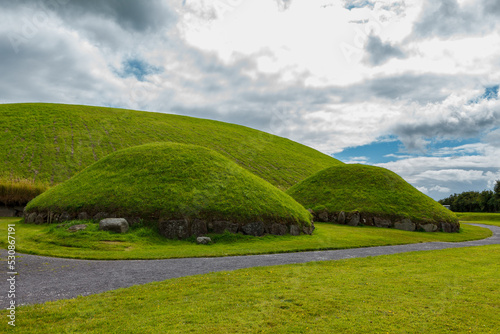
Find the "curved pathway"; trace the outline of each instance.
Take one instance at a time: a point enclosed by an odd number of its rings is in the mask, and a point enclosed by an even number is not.
[[[225,271],[260,266],[266,266],[303,263],[313,261],[335,260],[353,258],[393,254],[416,251],[500,244],[500,227],[487,225],[473,224],[493,230],[493,237],[481,240],[454,243],[448,242],[434,242],[402,245],[322,251],[260,255],[201,258],[167,259],[163,260],[123,260],[115,261],[81,260],[45,257],[41,256],[18,254],[17,269],[19,273],[16,277],[16,305],[40,303],[61,299],[65,299],[94,294],[125,287],[173,278],[219,271]],[[3,275],[0,279],[0,308],[6,308],[8,304],[7,294],[9,290],[6,271],[7,262],[1,261]],[[2,249],[0,253],[2,260],[6,259],[6,250]]]

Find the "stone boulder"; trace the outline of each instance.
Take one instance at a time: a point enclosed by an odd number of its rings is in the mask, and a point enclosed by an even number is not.
[[[169,219],[171,220],[164,219],[160,219],[158,227],[159,227],[159,233],[169,239],[182,239],[186,238],[190,236],[189,230],[189,226],[188,221],[184,219],[177,220]]]
[[[328,212],[324,211],[323,211],[319,213],[318,212],[317,219],[318,217],[318,221],[323,222],[327,222],[329,221]]]
[[[47,222],[48,214],[43,212],[38,214],[35,220],[35,224],[43,224]]]
[[[197,237],[196,242],[197,240],[197,244],[208,244],[212,242],[211,238],[209,237],[199,236],[201,237]]]
[[[377,217],[375,217],[373,218],[374,226],[379,227],[388,228],[392,226],[392,223],[390,219],[388,219]]]
[[[101,220],[99,223],[99,230],[110,231],[116,232],[119,233],[125,233],[129,230],[129,225],[126,219],[122,218],[108,218]]]
[[[394,228],[407,231],[415,231],[416,227],[416,225],[409,219],[403,219],[402,221],[394,223]]]
[[[196,219],[192,221],[190,225],[190,235],[199,236],[201,236],[208,233],[207,226],[206,222],[202,220]]]
[[[344,211],[341,211],[338,216],[338,223],[343,224],[345,224],[346,220],[346,215]]]
[[[311,222],[311,226],[303,226],[302,230],[304,234],[306,234],[311,235],[313,232],[315,228],[314,224],[312,223]]]
[[[244,234],[256,236],[260,236],[264,235],[265,231],[263,222],[252,222],[246,224],[242,226],[241,230],[242,230]]]
[[[286,225],[281,224],[277,223],[273,223],[268,229],[268,233],[272,235],[285,235],[288,231],[288,229]]]
[[[430,223],[428,224],[421,224],[420,227],[421,228],[426,232],[433,232],[437,231],[438,228],[437,225]]]
[[[444,232],[451,233],[455,232],[459,232],[460,225],[459,223],[455,224],[444,222],[442,222],[441,225],[441,230]]]
[[[28,223],[35,223],[35,221],[37,217],[38,214],[35,212],[31,212],[33,213],[26,214],[25,217],[25,222]]]
[[[300,234],[300,230],[298,225],[290,225],[290,229],[289,231],[290,235],[295,236],[301,235]]]
[[[347,224],[347,225],[352,226],[358,226],[360,222],[360,215],[358,212],[354,212],[354,213],[349,214],[346,220]]]

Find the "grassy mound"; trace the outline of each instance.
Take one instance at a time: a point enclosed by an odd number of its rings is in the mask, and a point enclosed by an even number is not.
[[[287,193],[307,208],[311,208],[319,219],[325,221],[337,221],[356,224],[356,221],[369,225],[393,227],[396,222],[402,223],[411,229],[411,223],[403,220],[408,219],[412,221],[417,230],[427,224],[433,224],[442,229],[458,230],[458,219],[453,213],[409,184],[396,174],[386,169],[373,166],[354,164],[348,164],[340,166],[334,166],[321,171],[290,188]],[[437,230],[431,226],[424,226],[431,230]],[[350,217],[349,213],[357,213],[361,216],[354,215]],[[347,215],[341,215],[342,211]]]
[[[0,183],[8,187],[19,180],[26,180],[37,185],[55,185],[64,181],[106,155],[123,148],[155,142],[173,142],[198,145],[213,149],[251,172],[283,190],[324,168],[342,163],[337,160],[308,147],[284,138],[242,126],[215,121],[168,114],[98,107],[56,104],[31,103],[27,104],[0,104],[0,121],[2,125],[0,140]]]
[[[170,225],[177,224],[175,229],[185,230],[196,229],[191,225],[181,224],[217,224],[225,221],[223,228],[234,226],[235,232],[246,224],[255,224],[259,222],[265,226],[252,226],[256,229],[263,228],[270,233],[271,225],[279,224],[271,228],[280,229],[280,226],[295,226],[301,230],[311,226],[309,213],[289,196],[272,185],[249,172],[215,151],[199,146],[174,143],[153,143],[120,150],[107,156],[90,166],[67,181],[44,192],[29,203],[26,208],[27,216],[37,213],[41,222],[51,221],[54,214],[64,214],[66,219],[73,218],[84,212],[90,217],[103,212],[108,216],[131,217],[152,221],[160,219],[160,225],[165,224],[164,229],[168,229]],[[190,235],[173,235],[179,237],[186,237],[197,232],[186,233]],[[198,226],[203,234],[208,229]],[[247,234],[261,235],[262,233],[247,232]],[[169,231],[162,233],[168,236]]]

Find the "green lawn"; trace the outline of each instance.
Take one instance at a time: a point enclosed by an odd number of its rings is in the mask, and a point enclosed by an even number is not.
[[[460,220],[466,222],[483,224],[490,225],[500,226],[500,213],[456,213]]]
[[[90,259],[147,259],[199,257],[274,253],[315,250],[340,249],[439,241],[455,242],[481,239],[491,236],[491,230],[464,224],[459,233],[427,232],[413,232],[364,226],[354,227],[329,223],[316,223],[316,229],[312,235],[290,236],[270,236],[258,237],[229,234],[214,236],[215,243],[210,245],[198,245],[192,240],[169,240],[162,237],[149,227],[132,228],[130,232],[124,235],[101,231],[97,231],[97,224],[90,225],[89,231],[72,233],[53,225],[40,225],[24,224],[13,218],[0,218],[0,235],[6,235],[7,223],[16,222],[17,252],[59,257]],[[0,246],[6,249],[6,238],[0,238]]]
[[[23,333],[245,333],[498,333],[500,326],[500,283],[498,276],[500,269],[500,245],[418,252],[347,260],[255,268],[187,277],[107,292],[102,294],[17,308],[16,329],[7,326],[6,311],[1,311],[0,331]]]

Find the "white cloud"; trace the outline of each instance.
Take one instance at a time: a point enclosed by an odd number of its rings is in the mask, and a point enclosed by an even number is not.
[[[369,158],[364,156],[360,156],[358,157],[354,157],[347,161],[345,161],[345,163],[352,164],[364,164],[368,163],[369,159]]]
[[[446,187],[436,186],[433,187],[429,189],[431,191],[435,191],[443,193],[449,193],[450,191],[450,189]]]
[[[444,194],[458,193],[470,190],[481,191],[488,188],[492,188],[496,180],[500,180],[500,149],[486,144],[477,144],[475,145],[464,145],[460,148],[467,147],[475,147],[476,152],[480,152],[481,154],[471,156],[463,155],[448,157],[434,156],[436,157],[413,157],[376,165],[392,170],[401,176],[407,181],[422,191],[437,199],[445,197]],[[452,150],[450,148],[444,148],[440,152]]]
[[[425,194],[428,194],[429,190],[428,188],[421,186],[417,186],[416,189]]]

